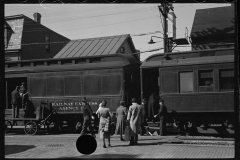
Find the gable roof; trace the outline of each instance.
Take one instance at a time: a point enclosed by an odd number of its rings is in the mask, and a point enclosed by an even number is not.
[[[234,6],[231,6],[227,7],[222,7],[205,9],[201,9],[197,10],[195,15],[193,24],[190,36],[193,44],[204,44],[209,43],[230,42],[234,42]]]
[[[23,32],[24,16],[22,15],[16,15],[14,16],[9,16],[5,17],[5,25],[4,25],[7,30],[8,33],[4,33],[7,35],[5,35],[7,39],[5,40],[7,40],[5,48],[5,50],[17,50],[21,49],[22,33]]]
[[[130,46],[132,54],[136,52],[134,45],[131,38],[129,34],[124,34],[126,35],[119,35],[106,37],[102,37],[85,39],[72,40],[68,42],[58,54],[56,54],[54,58],[61,58],[78,57],[93,56],[102,55],[106,55],[118,53],[120,48],[121,48],[126,41],[129,46]]]
[[[18,14],[20,15],[5,16],[5,28],[12,32],[11,33],[9,38],[7,48],[6,46],[5,51],[12,50],[21,49],[22,43],[22,39],[23,31],[26,25],[30,25],[28,24],[31,23],[31,25],[39,28],[36,28],[36,32],[45,29],[48,31],[50,31],[55,34],[59,35],[69,40],[69,39],[63,36],[47,27],[40,23],[39,23],[32,19],[22,14]],[[35,25],[32,25],[33,24]]]

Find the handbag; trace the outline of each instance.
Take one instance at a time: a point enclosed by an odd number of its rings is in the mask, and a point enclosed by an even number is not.
[[[130,134],[130,126],[128,124],[125,128],[124,139],[125,141],[129,141],[131,137]]]
[[[111,122],[110,127],[110,134],[111,136],[115,134],[116,125],[115,122]]]
[[[99,131],[99,135],[100,139],[103,139],[104,137],[104,133],[103,129]]]
[[[104,127],[104,132],[109,132],[109,127],[110,129],[109,124],[109,118],[107,118],[106,121],[106,123]]]

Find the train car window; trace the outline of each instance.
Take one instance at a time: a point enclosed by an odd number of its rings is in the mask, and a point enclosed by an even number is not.
[[[234,88],[234,70],[232,69],[222,69],[224,70],[220,70],[219,78],[220,86],[220,91],[226,91],[233,90]]]
[[[45,40],[44,38],[45,42],[45,50],[46,52],[50,52],[50,36],[45,34]]]
[[[180,80],[180,92],[192,92],[193,90],[193,72],[183,72],[179,74]]]
[[[163,72],[161,75],[162,83],[162,87],[161,85],[162,91],[162,93],[177,93],[178,91],[178,73],[176,72]]]
[[[83,80],[84,82],[84,86],[83,84],[84,88],[84,93],[82,94],[89,95],[101,95],[101,75],[87,75],[89,76],[84,76]]]
[[[205,70],[203,71],[199,71],[199,92],[209,92],[213,91],[213,85],[214,87],[213,80],[213,70]]]

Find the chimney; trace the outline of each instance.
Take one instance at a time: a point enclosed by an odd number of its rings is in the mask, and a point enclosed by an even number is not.
[[[34,13],[33,16],[34,16],[34,20],[39,23],[41,23],[41,14],[37,13]]]

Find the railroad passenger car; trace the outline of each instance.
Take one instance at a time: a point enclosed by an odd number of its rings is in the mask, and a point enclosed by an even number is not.
[[[57,121],[56,124],[61,125],[66,123],[74,129],[77,125],[81,124],[83,120],[80,107],[81,107],[83,98],[86,97],[94,112],[98,109],[99,104],[102,100],[106,100],[108,102],[107,107],[114,113],[119,105],[120,100],[124,100],[126,103],[126,107],[130,105],[132,97],[140,97],[140,62],[134,55],[126,54],[114,54],[110,55],[104,55],[91,57],[73,58],[66,58],[34,60],[30,60],[11,62],[5,62],[5,69],[6,91],[6,102],[5,117],[12,117],[11,92],[15,89],[16,85],[21,85],[22,82],[25,82],[33,108],[35,112],[42,101],[48,104],[44,111],[56,109],[57,113],[56,117]],[[20,117],[24,117],[22,108],[20,111]],[[47,115],[47,111],[42,113]],[[96,120],[94,124],[99,124]]]
[[[234,48],[229,48],[223,49],[198,50],[194,51],[168,53],[164,54],[156,54],[149,57],[142,63],[140,71],[141,73],[141,97],[149,97],[150,93],[156,90],[159,94],[160,99],[164,100],[169,112],[169,121],[182,129],[187,129],[194,126],[196,127],[223,126],[230,129],[233,125],[234,119]]]

